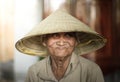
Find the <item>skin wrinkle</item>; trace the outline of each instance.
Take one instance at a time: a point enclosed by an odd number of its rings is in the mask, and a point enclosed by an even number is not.
[[[47,47],[50,54],[51,59],[52,63],[51,61],[51,66],[53,73],[58,81],[59,80],[64,76],[64,75],[66,71],[70,61],[72,53],[74,49],[77,44],[76,38],[74,37],[74,33],[66,33],[62,32],[64,33],[56,33],[48,35],[44,43],[45,46]]]

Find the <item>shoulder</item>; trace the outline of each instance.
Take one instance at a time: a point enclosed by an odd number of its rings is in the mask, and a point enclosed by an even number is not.
[[[29,68],[27,73],[26,80],[25,82],[38,82],[38,75],[40,71],[44,66],[45,68],[45,65],[44,65],[46,61],[46,58],[44,59],[40,61],[39,61],[31,66]]]
[[[94,62],[89,60],[82,57],[80,57],[80,62],[83,74],[84,76],[86,73],[87,81],[88,82],[104,82],[104,80],[103,76],[102,71],[98,65]]]
[[[46,65],[47,59],[48,58],[46,58],[42,60],[37,62],[29,67],[29,71],[32,71],[37,72],[46,66],[45,63]]]
[[[98,65],[94,62],[85,58],[81,57],[80,58],[80,63],[82,71],[88,75],[90,76],[88,77],[92,76],[97,77],[94,75],[101,76],[102,76],[102,72],[99,66],[100,65]]]
[[[80,63],[82,67],[89,68],[89,69],[92,68],[90,69],[95,68],[99,68],[99,66],[94,62],[81,56],[79,57],[80,59]]]

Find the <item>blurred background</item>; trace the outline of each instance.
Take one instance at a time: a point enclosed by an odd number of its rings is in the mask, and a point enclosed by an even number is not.
[[[60,8],[66,8],[69,12],[72,15],[81,21],[88,25],[93,29],[98,32],[106,38],[107,38],[107,44],[101,49],[97,51],[87,54],[81,55],[84,57],[98,64],[102,70],[103,74],[104,74],[105,82],[120,82],[120,0],[0,0],[0,82],[24,82],[27,71],[30,66],[34,63],[38,61],[39,61],[40,57],[27,55],[19,52],[15,49],[15,45],[16,41],[23,37],[26,34],[36,25],[41,21],[48,16],[57,9]]]

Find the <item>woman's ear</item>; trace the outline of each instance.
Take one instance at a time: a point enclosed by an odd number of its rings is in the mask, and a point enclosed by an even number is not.
[[[44,44],[42,45],[46,47],[46,43],[45,42],[41,43]]]

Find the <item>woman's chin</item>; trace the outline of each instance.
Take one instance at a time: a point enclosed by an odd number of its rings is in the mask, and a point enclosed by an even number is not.
[[[70,54],[63,52],[58,53],[54,54],[56,57],[63,58],[69,56]]]

